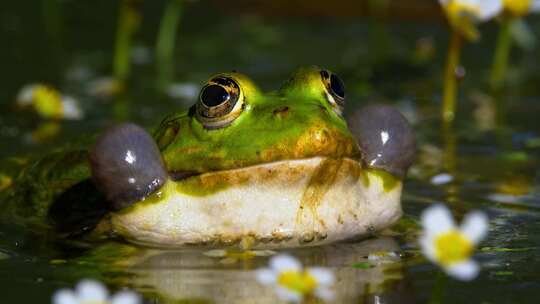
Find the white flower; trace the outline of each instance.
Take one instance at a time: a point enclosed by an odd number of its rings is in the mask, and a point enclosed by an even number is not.
[[[477,263],[471,259],[475,245],[479,243],[486,235],[488,230],[488,220],[486,215],[481,212],[472,212],[465,216],[461,227],[457,227],[449,210],[443,205],[435,205],[425,210],[421,217],[424,233],[419,242],[424,255],[433,262],[440,265],[449,275],[461,280],[470,280],[475,278],[479,271],[479,267]]]
[[[31,107],[40,115],[45,118],[52,119],[64,119],[77,120],[82,119],[84,115],[77,100],[70,96],[62,95],[61,92],[50,86],[38,83],[25,85],[20,91],[17,96],[16,104],[21,107]]]
[[[498,15],[503,10],[503,4],[501,0],[439,0],[445,11],[450,24],[455,30],[459,31],[462,35],[471,40],[476,40],[480,36],[474,25],[475,23],[484,22]]]
[[[55,304],[137,304],[142,303],[141,297],[136,293],[129,291],[121,291],[110,297],[108,291],[102,283],[91,280],[82,280],[76,286],[75,290],[63,289],[56,291],[52,298],[52,303]]]
[[[266,285],[274,286],[277,294],[281,299],[290,302],[300,302],[304,296],[313,295],[323,300],[327,301],[332,300],[334,295],[331,287],[334,283],[334,275],[330,270],[321,267],[303,268],[300,262],[292,256],[281,254],[271,258],[269,264],[269,268],[258,269],[256,273],[257,279],[261,284]]]

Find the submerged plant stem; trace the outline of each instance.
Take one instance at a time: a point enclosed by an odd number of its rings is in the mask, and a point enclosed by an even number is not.
[[[162,19],[156,43],[156,60],[159,83],[160,88],[166,87],[172,79],[174,70],[173,65],[173,57],[175,42],[182,11],[182,0],[170,0],[165,9]]]
[[[443,299],[445,294],[447,282],[448,280],[447,276],[443,273],[439,272],[436,279],[435,284],[432,289],[431,296],[431,297],[428,302],[430,304],[441,304],[444,302]]]
[[[443,100],[442,113],[442,118],[445,123],[450,123],[454,120],[456,107],[457,87],[456,71],[459,65],[462,42],[462,36],[458,32],[454,30],[451,35],[450,40],[447,60],[444,78]]]
[[[503,18],[503,20],[499,31],[492,69],[491,74],[490,80],[490,84],[492,89],[496,90],[501,88],[505,81],[512,44],[511,30],[512,24],[516,19],[509,17]]]

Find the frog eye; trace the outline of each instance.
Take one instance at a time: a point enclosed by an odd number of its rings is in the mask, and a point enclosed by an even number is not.
[[[340,115],[342,113],[345,102],[345,87],[343,81],[335,74],[327,70],[323,70],[320,72],[322,81],[325,87],[325,94],[328,100]]]
[[[197,119],[208,129],[216,129],[224,127],[233,122],[239,115],[242,111],[243,107],[243,95],[239,85],[236,81],[229,77],[223,76],[219,76],[211,79],[202,89],[199,96],[199,100],[196,106]]]

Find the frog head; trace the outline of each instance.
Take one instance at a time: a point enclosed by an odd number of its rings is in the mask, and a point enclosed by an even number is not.
[[[363,195],[357,185],[369,186],[369,177],[361,172],[372,167],[398,181],[410,163],[403,151],[414,141],[398,135],[410,129],[398,112],[389,108],[377,108],[366,111],[361,138],[357,138],[349,131],[348,124],[342,115],[345,104],[345,87],[340,78],[332,72],[316,67],[300,68],[278,90],[267,93],[262,91],[245,75],[236,72],[215,74],[202,88],[197,101],[189,110],[167,116],[151,137],[142,129],[133,125],[123,125],[110,130],[100,137],[91,152],[92,178],[114,207],[115,230],[130,239],[145,243],[172,245],[203,242],[217,238],[221,241],[241,238],[249,234],[264,238],[286,229],[284,240],[302,234],[290,226],[305,228],[303,224],[292,224],[292,214],[307,207],[314,209],[326,204],[334,204],[343,199],[347,201],[343,208],[351,209]],[[271,216],[272,202],[277,200],[285,202],[278,216]],[[308,224],[307,238],[319,229]],[[211,208],[221,206],[224,213],[214,214]],[[261,226],[252,219],[264,220],[268,216],[272,217]],[[307,217],[296,213],[296,221],[305,221]],[[331,216],[340,219],[346,215],[333,212]],[[258,199],[265,201],[254,211]],[[380,143],[381,132],[385,133],[384,143]],[[393,221],[399,212],[390,212]]]
[[[197,103],[186,113],[176,114],[166,118],[156,132],[156,139],[168,172],[173,176],[184,176],[188,174],[198,174],[211,171],[226,170],[285,160],[302,159],[318,156],[324,157],[361,159],[361,155],[356,141],[347,128],[347,123],[341,115],[345,98],[343,83],[335,74],[313,67],[298,70],[277,92],[262,93],[250,79],[240,73],[224,73],[213,76],[202,89]]]

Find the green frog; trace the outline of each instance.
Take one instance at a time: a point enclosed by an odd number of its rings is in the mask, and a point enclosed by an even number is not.
[[[88,149],[59,150],[26,167],[6,193],[1,212],[4,217],[41,233],[48,231],[65,237],[120,238],[136,244],[158,247],[181,247],[191,245],[223,246],[245,244],[254,247],[287,247],[321,244],[362,237],[390,226],[398,220],[402,213],[400,200],[403,178],[414,157],[414,134],[404,117],[396,110],[388,106],[369,106],[357,112],[347,121],[343,115],[346,97],[344,83],[335,73],[316,67],[298,69],[278,90],[266,93],[260,90],[250,78],[237,72],[221,73],[213,76],[202,88],[197,101],[188,110],[167,116],[151,135],[137,125],[126,123],[112,127],[99,136]]]

